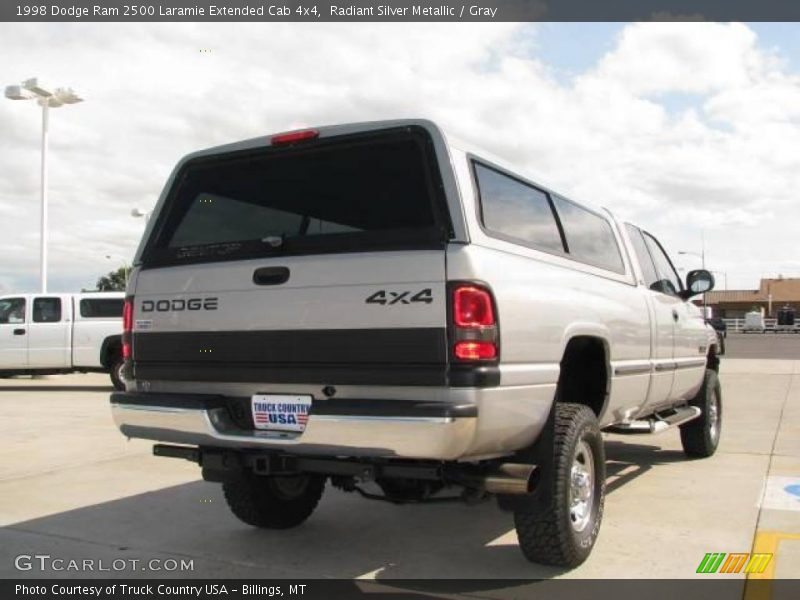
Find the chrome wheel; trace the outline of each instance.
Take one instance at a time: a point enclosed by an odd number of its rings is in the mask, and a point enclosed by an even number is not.
[[[716,445],[719,436],[720,428],[720,413],[719,396],[715,391],[709,403],[708,412],[708,421],[709,435],[713,444]]]
[[[128,381],[126,375],[125,364],[123,360],[119,360],[112,365],[109,373],[111,381],[115,389],[119,391],[124,391],[127,387]]]
[[[581,440],[577,445],[573,459],[570,476],[569,504],[570,520],[573,529],[577,532],[582,532],[591,521],[594,492],[594,469],[593,454],[589,445],[585,440]]]
[[[127,380],[125,376],[125,362],[119,362],[115,368],[117,377],[123,384],[127,384]]]

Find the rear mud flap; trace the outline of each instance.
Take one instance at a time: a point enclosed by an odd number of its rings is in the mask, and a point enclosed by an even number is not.
[[[537,465],[537,478],[533,493],[520,495],[497,495],[497,502],[500,509],[509,512],[524,510],[546,511],[550,508],[555,490],[554,442],[555,404],[553,403],[545,425],[537,440],[530,446],[516,453],[513,462]]]

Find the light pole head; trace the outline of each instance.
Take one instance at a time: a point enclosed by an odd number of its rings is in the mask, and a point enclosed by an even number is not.
[[[22,87],[40,97],[49,97],[54,94],[42,86],[42,85],[37,78],[31,78],[22,82]]]
[[[18,85],[13,85],[5,87],[5,97],[9,99],[16,100],[26,100],[33,99],[37,97],[34,93]]]
[[[17,100],[23,100],[36,99],[39,105],[45,107],[56,108],[68,104],[74,104],[84,101],[72,88],[57,88],[53,93],[41,85],[36,77],[24,81],[21,85],[7,86],[5,90],[5,96],[10,99]]]
[[[72,88],[57,88],[55,92],[55,96],[61,103],[66,104],[74,104],[84,101]]]

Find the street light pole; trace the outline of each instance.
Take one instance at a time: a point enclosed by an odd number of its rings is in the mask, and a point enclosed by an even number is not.
[[[724,282],[725,290],[728,290],[728,276],[727,272],[721,271],[710,271],[713,273],[722,274],[724,277]]]
[[[47,253],[48,231],[48,199],[47,195],[48,185],[48,170],[47,166],[49,123],[49,103],[45,102],[42,105],[42,131],[41,154],[41,190],[40,249],[40,286],[42,294],[47,292]]]
[[[47,252],[48,230],[48,146],[49,124],[49,109],[59,107],[68,104],[73,104],[83,101],[71,88],[57,88],[52,92],[42,86],[36,78],[31,78],[18,85],[6,86],[5,91],[5,97],[14,100],[28,100],[35,99],[42,108],[41,170],[41,187],[40,252],[40,287],[42,294],[47,292]]]
[[[125,279],[126,285],[129,278],[131,269],[126,259],[115,255],[106,255],[105,258],[112,261],[116,259],[121,260],[122,264],[123,272]]]
[[[678,254],[681,255],[690,255],[695,256],[701,258],[702,267],[705,271],[705,249],[703,246],[702,252],[698,253],[699,252],[685,251],[679,251]]]
[[[702,269],[706,270],[705,269],[705,236],[704,231],[703,229],[702,234],[701,259]],[[705,294],[704,297],[705,299]]]

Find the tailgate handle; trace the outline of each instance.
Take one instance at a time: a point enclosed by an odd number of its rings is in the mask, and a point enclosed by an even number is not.
[[[290,273],[289,269],[285,267],[263,267],[255,270],[253,274],[253,282],[257,285],[277,285],[285,283],[289,279]]]

